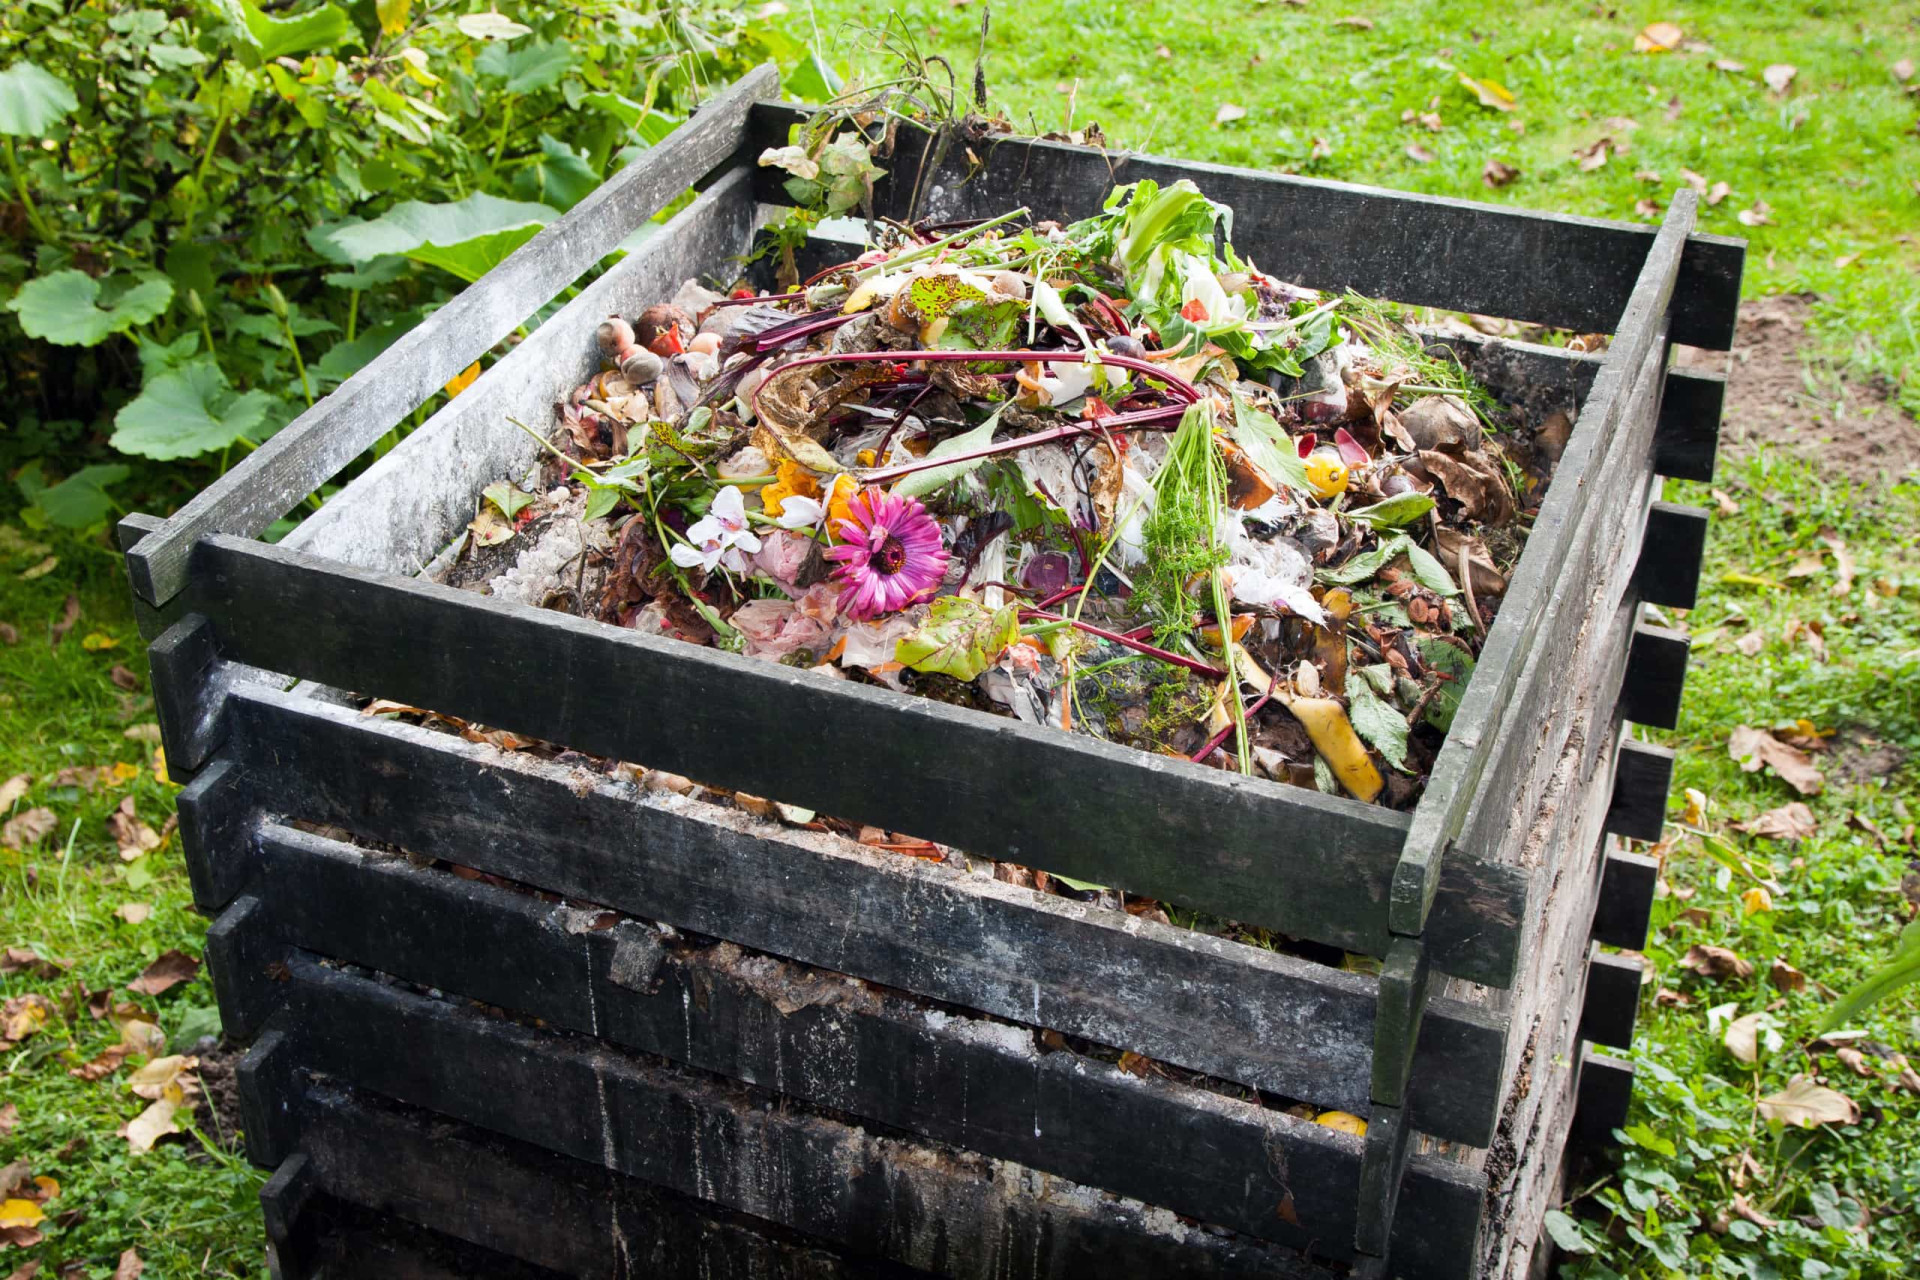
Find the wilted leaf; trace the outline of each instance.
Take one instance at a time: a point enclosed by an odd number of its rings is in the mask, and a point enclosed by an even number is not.
[[[1777,1051],[1782,1042],[1771,1016],[1763,1011],[1732,1019],[1723,1035],[1723,1044],[1740,1062],[1751,1065],[1757,1061],[1763,1047],[1769,1053]]]
[[[1750,208],[1739,211],[1735,216],[1742,225],[1753,227],[1771,224],[1770,207],[1764,200],[1757,200]]]
[[[1481,176],[1484,184],[1491,189],[1498,189],[1516,181],[1522,172],[1516,167],[1495,159],[1489,159],[1484,165]]]
[[[196,976],[201,966],[201,961],[175,948],[163,954],[151,964],[134,980],[127,985],[129,989],[143,995],[156,996],[176,985],[190,980]]]
[[[147,383],[140,395],[117,412],[112,444],[123,451],[162,460],[195,456],[225,449],[241,438],[260,439],[279,401],[264,389],[238,393],[232,390],[219,366],[212,359],[200,359],[158,376]]]
[[[946,674],[962,681],[975,680],[1019,634],[1018,610],[1011,604],[994,612],[964,597],[941,597],[935,600],[926,626],[896,642],[894,659],[917,671]]]
[[[1890,72],[1897,81],[1904,83],[1913,77],[1915,70],[1915,64],[1911,58],[1902,58],[1890,66]]]
[[[514,524],[489,504],[483,508],[467,526],[475,546],[490,547],[506,542],[515,536],[516,530]]]
[[[1649,25],[1636,35],[1633,47],[1637,53],[1659,53],[1670,52],[1679,46],[1685,35],[1681,27],[1672,22],[1660,21]]]
[[[31,775],[21,773],[8,778],[4,783],[0,783],[0,810],[9,811],[29,790],[32,780]]]
[[[150,918],[153,908],[151,904],[130,902],[119,905],[114,912],[116,917],[131,925],[137,925]]]
[[[181,1104],[169,1099],[163,1098],[153,1102],[137,1116],[118,1131],[119,1135],[126,1138],[131,1149],[137,1153],[149,1152],[161,1137],[182,1132],[176,1120],[176,1115],[182,1108]]]
[[[19,316],[21,327],[29,335],[59,345],[94,346],[115,334],[151,320],[163,313],[174,295],[170,279],[154,272],[132,281],[111,279],[110,301],[101,306],[102,282],[77,269],[66,269],[26,282],[6,305]]]
[[[139,1068],[128,1077],[127,1086],[136,1095],[148,1100],[170,1099],[178,1104],[200,1092],[198,1082],[191,1074],[198,1064],[198,1057],[186,1055],[170,1055],[153,1059]]]
[[[1790,1079],[1787,1089],[1758,1101],[1757,1106],[1762,1118],[1809,1129],[1822,1124],[1855,1124],[1861,1117],[1857,1105],[1849,1098],[1828,1087],[1816,1084],[1810,1076],[1797,1074]]]
[[[44,1221],[45,1216],[39,1205],[31,1200],[15,1198],[0,1201],[0,1229],[19,1227],[32,1227]]]
[[[1776,1221],[1752,1207],[1743,1194],[1735,1194],[1729,1206],[1733,1214],[1763,1229],[1769,1229],[1778,1225]]]
[[[1731,192],[1729,184],[1724,181],[1715,181],[1705,195],[1706,203],[1710,206],[1716,206],[1729,196]]]
[[[1799,840],[1811,836],[1816,828],[1815,818],[1809,807],[1800,801],[1795,801],[1766,812],[1747,822],[1734,824],[1735,828],[1751,835],[1779,840]]]
[[[19,1114],[17,1104],[10,1102],[0,1107],[0,1138],[4,1138],[10,1135],[17,1126],[19,1121]]]
[[[1745,915],[1751,915],[1769,912],[1774,908],[1770,892],[1765,886],[1753,886],[1742,893],[1741,898]]]
[[[1499,82],[1489,79],[1476,79],[1460,72],[1458,81],[1473,94],[1481,105],[1504,112],[1515,110],[1515,95]]]
[[[1357,15],[1350,15],[1334,20],[1332,25],[1350,27],[1361,30],[1372,30],[1375,25],[1371,19]]]
[[[121,859],[129,862],[137,860],[160,845],[162,839],[155,830],[136,816],[134,797],[126,796],[106,821],[109,832],[115,840]]]
[[[1222,125],[1243,119],[1247,114],[1247,109],[1243,106],[1230,102],[1222,102],[1217,109],[1214,118],[1215,126]]]
[[[32,138],[45,137],[56,123],[78,108],[78,101],[69,85],[33,62],[20,61],[0,73],[0,134]]]
[[[1792,992],[1805,989],[1807,982],[1806,975],[1783,959],[1777,957],[1773,961],[1768,974],[1768,980],[1777,989],[1783,992]]]
[[[54,1013],[54,1007],[46,997],[36,992],[8,998],[0,1009],[0,1038],[9,1043],[16,1043],[34,1034],[46,1025]]]
[[[31,948],[8,945],[0,956],[0,974],[7,974],[25,972],[33,976],[44,978],[53,978],[72,967],[72,961],[45,958]]]
[[[1779,63],[1770,65],[1763,69],[1762,79],[1775,94],[1784,95],[1792,85],[1797,75],[1797,68],[1790,64]]]
[[[1728,744],[1729,755],[1747,772],[1756,772],[1765,765],[1802,795],[1816,794],[1823,790],[1825,780],[1806,752],[1781,741],[1769,732],[1739,724],[1731,733]]]
[[[1713,68],[1728,74],[1743,74],[1747,68],[1745,63],[1736,60],[1723,58],[1716,60],[1711,64]]]
[[[1575,150],[1573,154],[1579,169],[1584,172],[1591,172],[1607,164],[1613,145],[1612,137],[1603,137],[1586,147]]]
[[[1357,669],[1348,671],[1344,691],[1349,701],[1348,714],[1355,731],[1394,768],[1407,773],[1406,758],[1409,742],[1409,727],[1404,714],[1383,700],[1373,691],[1366,678]]]
[[[8,821],[0,831],[0,844],[15,850],[22,850],[39,842],[54,830],[58,820],[51,809],[39,807],[27,810]]]
[[[1405,153],[1410,159],[1423,164],[1432,162],[1435,157],[1431,152],[1417,143],[1409,143],[1405,149]]]
[[[1742,981],[1752,976],[1754,967],[1730,949],[1716,946],[1696,944],[1690,947],[1679,963],[1682,967],[1715,981],[1731,978]]]

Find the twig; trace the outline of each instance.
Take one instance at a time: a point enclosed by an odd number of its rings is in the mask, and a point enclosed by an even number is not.
[[[1477,604],[1471,582],[1469,559],[1469,543],[1463,538],[1458,551],[1458,565],[1466,601],[1470,614],[1484,636],[1487,630],[1487,624]]]

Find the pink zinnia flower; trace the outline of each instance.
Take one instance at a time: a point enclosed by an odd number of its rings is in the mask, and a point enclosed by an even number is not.
[[[844,614],[859,621],[893,612],[932,595],[944,576],[949,561],[938,526],[918,499],[900,497],[881,491],[867,490],[855,495],[846,505],[851,518],[838,520],[836,532],[843,542],[826,550],[826,557],[840,562],[832,577],[848,586],[842,604]]]

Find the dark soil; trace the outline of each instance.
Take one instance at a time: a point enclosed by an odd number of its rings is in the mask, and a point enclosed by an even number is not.
[[[196,1051],[199,1059],[198,1076],[205,1095],[205,1104],[211,1113],[213,1133],[223,1147],[233,1151],[240,1148],[242,1123],[236,1071],[246,1051],[223,1041],[215,1047]]]
[[[1861,785],[1877,780],[1891,781],[1894,774],[1906,761],[1908,754],[1904,748],[1879,740],[1859,727],[1850,727],[1843,730],[1831,744],[1831,755],[1825,769],[1832,782],[1847,786]]]
[[[1813,459],[1836,475],[1873,488],[1920,472],[1920,427],[1895,401],[1893,388],[1882,380],[1849,380],[1809,350],[1805,332],[1815,299],[1810,293],[1754,299],[1742,304],[1731,354],[1681,347],[1678,364],[1728,373],[1721,442],[1725,457],[1739,460],[1767,444]]]

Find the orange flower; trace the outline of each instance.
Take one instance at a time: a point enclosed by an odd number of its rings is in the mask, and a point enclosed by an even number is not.
[[[778,518],[782,513],[782,505],[787,498],[796,496],[818,499],[821,493],[819,483],[814,474],[795,461],[787,460],[778,464],[776,481],[762,489],[761,496],[763,510],[767,515]]]
[[[860,491],[860,487],[852,476],[843,473],[834,476],[828,489],[826,501],[827,513],[826,528],[830,541],[837,542],[841,540],[839,533],[839,521],[853,519],[849,504]]]

